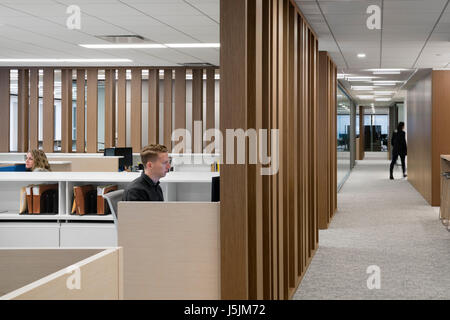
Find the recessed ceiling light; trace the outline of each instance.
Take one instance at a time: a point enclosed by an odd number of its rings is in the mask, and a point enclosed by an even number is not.
[[[391,98],[375,98],[375,101],[391,101]]]
[[[401,74],[401,72],[399,71],[374,71],[373,74],[376,75],[386,75]]]
[[[361,53],[357,54],[357,57],[360,58],[365,58],[366,56],[366,54],[364,53]]]
[[[221,43],[178,43],[180,44],[175,43],[171,44],[141,43],[123,43],[121,44],[80,44],[78,45],[85,48],[94,49],[151,49],[174,48],[219,48]]]
[[[360,99],[367,100],[371,100],[375,97],[372,95],[358,95],[357,97]]]
[[[133,60],[129,59],[45,59],[35,58],[31,58],[29,59],[0,59],[0,62],[28,62],[45,63],[49,63],[53,62],[62,63],[66,62],[69,63],[92,63],[113,62],[133,62]]]
[[[375,77],[363,76],[357,76],[353,77],[354,76],[350,77],[347,77],[347,81],[351,82],[354,81],[372,81],[370,80],[374,78]]]

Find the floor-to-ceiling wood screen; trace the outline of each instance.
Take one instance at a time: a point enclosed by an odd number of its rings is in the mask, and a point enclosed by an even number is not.
[[[317,145],[318,136],[323,134],[317,120],[319,61],[317,37],[292,0],[222,0],[220,9],[221,17],[221,91],[220,127],[223,133],[228,129],[249,131],[263,129],[269,132],[268,145],[260,144],[260,153],[267,149],[271,162],[260,161],[256,164],[249,163],[254,151],[249,144],[246,150],[247,162],[243,164],[224,163],[221,168],[221,299],[287,299],[293,296],[318,246],[318,191],[317,174],[319,157],[329,157],[331,153],[320,154]],[[224,162],[234,149],[226,147],[223,153]],[[261,169],[273,168],[273,174],[262,174]],[[278,140],[278,151],[272,148]],[[225,136],[223,145],[230,143]]]
[[[327,229],[337,207],[336,199],[337,191],[337,172],[336,119],[337,71],[336,66],[326,51],[319,52],[319,91],[318,116],[317,120],[318,124],[319,132],[317,139],[318,155],[326,154],[326,157],[318,156],[318,213],[319,229]]]

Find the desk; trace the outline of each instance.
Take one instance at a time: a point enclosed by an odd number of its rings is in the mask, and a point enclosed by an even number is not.
[[[72,162],[70,161],[49,161],[49,164],[52,172],[65,172],[72,171],[71,166]],[[20,164],[25,164],[25,161],[18,161],[11,160],[7,161],[3,160],[5,161],[0,161],[0,166],[6,166]]]
[[[93,184],[94,186],[113,183],[118,185],[119,189],[125,189],[130,182],[139,177],[142,173],[129,172],[1,172],[0,177],[0,247],[62,247],[117,246],[117,228],[111,215],[70,215],[73,199],[73,187],[77,185]],[[161,187],[166,201],[211,201],[211,182],[213,176],[219,176],[218,172],[170,172],[161,181]],[[37,215],[19,215],[20,193],[20,188],[28,184],[58,183],[58,213],[54,215],[41,214]]]

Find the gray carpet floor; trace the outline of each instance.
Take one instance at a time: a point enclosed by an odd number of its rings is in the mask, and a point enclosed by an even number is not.
[[[372,155],[369,160],[359,161],[338,195],[338,209],[328,229],[319,232],[319,247],[294,297],[299,300],[312,299],[450,299],[450,234],[438,219],[438,208],[432,208],[401,174],[401,170],[398,166],[394,173],[395,180],[389,180],[389,163],[383,155]],[[372,265],[378,266],[380,270],[380,289],[368,289],[367,280],[371,275],[367,273],[367,268]]]

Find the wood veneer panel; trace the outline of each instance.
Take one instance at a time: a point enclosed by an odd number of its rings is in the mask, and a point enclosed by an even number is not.
[[[62,69],[61,72],[61,130],[61,152],[66,153],[72,152],[72,69]]]
[[[29,100],[29,69],[19,69],[18,72],[18,152],[24,152],[28,151],[28,134]]]
[[[248,232],[247,199],[247,171],[245,165],[238,165],[222,164],[221,169],[221,185],[226,187],[220,188],[220,213],[220,217],[221,277],[221,299],[247,299],[249,291],[248,278]],[[246,96],[246,69],[245,65],[246,57],[246,2],[241,0],[220,1],[220,12],[221,18],[220,31],[222,44],[220,57],[221,73],[221,98],[220,120],[222,133],[228,128],[246,128],[245,122],[247,109]],[[199,108],[198,98],[197,97],[192,109]],[[227,149],[222,152],[226,160]],[[193,91],[198,95],[198,85]],[[249,54],[254,56],[254,51]],[[198,109],[196,115],[198,119]]]
[[[148,144],[154,144],[159,143],[159,69],[150,69],[149,72],[149,91],[148,104],[149,108],[148,113]]]
[[[139,68],[133,68],[131,71],[131,146],[134,153],[139,153],[142,148],[142,70]]]
[[[54,115],[54,68],[44,68],[43,87],[43,148],[44,152],[49,153],[54,152],[54,124],[55,120]]]
[[[115,122],[116,118],[116,69],[106,69],[105,72],[105,127],[105,148],[110,148],[115,146],[115,142],[116,124]]]
[[[85,69],[77,69],[77,88],[76,109],[76,115],[77,119],[76,126],[77,127],[76,132],[77,137],[76,144],[76,153],[84,153],[85,151]]]
[[[126,69],[121,68],[118,69],[117,86],[117,142],[116,147],[126,147],[126,98]]]
[[[88,153],[96,153],[98,150],[98,69],[94,68],[88,68],[87,71],[87,94],[86,107],[87,123],[86,148]]]
[[[38,127],[39,123],[38,119],[39,115],[39,69],[35,68],[30,68],[30,94],[29,117],[29,136],[30,140],[29,149],[38,149]]]
[[[172,130],[172,107],[173,109],[172,100],[173,89],[172,91],[173,72],[172,69],[165,69],[164,72],[164,126],[163,124],[164,132],[164,145],[170,150],[172,150],[172,144],[171,140]]]
[[[175,129],[186,129],[186,68],[176,68],[175,71]],[[186,141],[182,142],[181,139],[177,142],[175,142],[175,145],[179,143],[183,143],[183,152],[187,151],[186,150]]]

